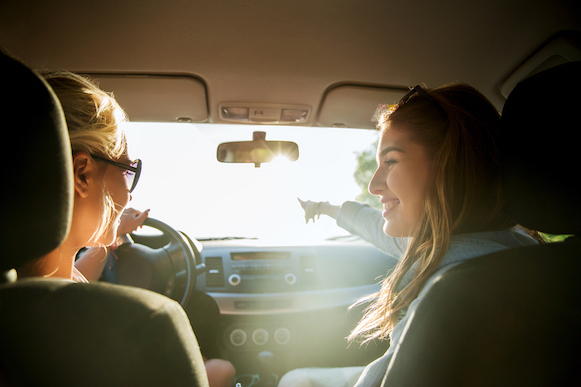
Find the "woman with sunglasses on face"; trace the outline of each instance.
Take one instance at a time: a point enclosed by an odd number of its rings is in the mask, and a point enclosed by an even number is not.
[[[79,282],[88,282],[84,275],[74,266],[75,256],[80,249],[87,247],[96,254],[85,252],[92,268],[86,269],[91,278],[100,276],[104,262],[104,247],[112,245],[119,234],[124,234],[140,225],[147,216],[148,211],[142,212],[130,209],[124,210],[139,179],[142,161],[129,158],[125,134],[118,125],[126,120],[125,114],[113,97],[101,90],[88,79],[69,72],[47,72],[42,75],[53,90],[60,101],[67,123],[73,156],[73,174],[74,202],[71,228],[68,236],[61,246],[41,259],[18,270],[19,277],[35,276],[67,278]],[[230,362],[220,359],[204,359],[210,387],[232,387],[236,370]],[[120,226],[122,214],[128,217]]]
[[[69,278],[78,282],[89,282],[74,266],[75,257],[80,248],[109,246],[115,241],[121,214],[131,198],[130,193],[137,183],[141,169],[141,161],[129,159],[125,135],[118,125],[126,120],[125,114],[113,98],[84,77],[68,72],[46,72],[43,76],[61,102],[69,132],[73,157],[73,174],[74,202],[71,229],[66,241],[57,249],[34,263],[19,271],[20,276],[37,276]]]
[[[484,96],[472,87],[462,84],[453,84],[427,91],[416,85],[397,105],[390,106],[380,117],[378,125],[381,133],[377,151],[377,169],[369,185],[370,193],[379,196],[384,208],[382,212],[359,203],[347,202],[340,207],[324,202],[301,201],[307,221],[323,213],[335,218],[340,226],[372,243],[398,260],[396,267],[384,280],[380,291],[367,297],[357,304],[369,303],[362,318],[348,339],[362,341],[391,339],[391,345],[385,355],[364,368],[295,370],[284,376],[279,386],[326,386],[329,379],[334,379],[334,386],[339,373],[344,386],[380,386],[409,315],[407,311],[420,301],[419,295],[425,283],[438,272],[446,270],[460,262],[504,249],[538,243],[538,236],[519,227],[504,211],[496,144],[500,122],[498,112]]]

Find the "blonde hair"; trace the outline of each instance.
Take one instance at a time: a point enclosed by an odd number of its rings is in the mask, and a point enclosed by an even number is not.
[[[113,96],[100,89],[94,81],[80,75],[65,71],[53,71],[40,73],[51,87],[60,101],[65,117],[68,128],[73,154],[80,151],[110,159],[117,159],[127,152],[127,145],[125,135],[119,125],[127,120],[126,114],[116,101]],[[92,236],[92,240],[97,241],[106,231],[120,210],[116,208],[114,202],[105,186],[103,185],[102,219],[99,227]]]
[[[392,113],[384,113],[378,124],[383,134],[390,130],[407,131],[411,136],[412,140],[424,146],[432,160],[431,183],[427,191],[421,220],[412,233],[409,245],[391,274],[385,278],[380,291],[360,301],[356,305],[371,302],[357,326],[349,336],[350,341],[360,337],[364,342],[374,339],[386,339],[410,304],[418,295],[428,278],[432,276],[447,252],[452,235],[464,233],[507,229],[516,225],[505,213],[495,139],[498,133],[500,116],[490,102],[473,87],[463,84],[451,84],[429,91],[432,102],[416,93],[403,105]],[[404,276],[413,269],[411,281],[406,284],[402,283]],[[442,110],[434,106],[434,101]]]

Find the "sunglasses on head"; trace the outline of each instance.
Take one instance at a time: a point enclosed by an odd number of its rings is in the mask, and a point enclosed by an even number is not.
[[[134,190],[140,177],[142,164],[140,159],[130,163],[129,165],[94,155],[91,155],[92,158],[96,159],[123,169],[126,170],[125,176],[127,187],[130,193]]]
[[[426,100],[443,115],[443,117],[447,118],[447,114],[443,108],[419,85],[416,85],[409,90],[401,99],[397,105],[391,105],[387,108],[393,113],[407,102],[412,97],[414,93],[418,94]]]

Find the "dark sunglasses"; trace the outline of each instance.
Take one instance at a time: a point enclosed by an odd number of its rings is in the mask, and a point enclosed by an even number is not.
[[[125,176],[126,180],[127,187],[130,193],[135,189],[141,173],[142,165],[140,158],[129,164],[129,165],[94,155],[90,155],[93,158],[101,161],[118,167],[126,170]]]
[[[392,114],[394,112],[398,109],[406,103],[407,103],[414,93],[417,93],[426,100],[442,114],[444,118],[447,118],[447,113],[420,85],[416,85],[407,92],[402,98],[397,105],[393,105],[389,106]]]

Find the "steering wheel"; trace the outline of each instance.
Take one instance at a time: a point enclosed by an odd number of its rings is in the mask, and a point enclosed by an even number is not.
[[[196,277],[204,271],[204,264],[196,266],[196,262],[201,262],[200,254],[201,244],[195,240],[191,240],[165,223],[148,217],[143,224],[161,232],[161,236],[132,237],[149,243],[145,244],[133,242],[133,238],[127,238],[127,242],[121,245],[110,254],[108,263],[103,273],[104,280],[107,282],[143,288],[163,294],[179,302],[182,306],[186,305],[192,292],[195,287]],[[167,241],[170,243],[160,246],[154,246]]]

